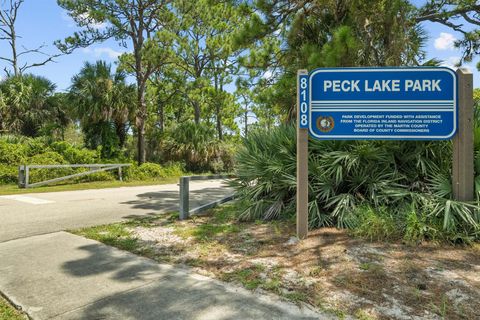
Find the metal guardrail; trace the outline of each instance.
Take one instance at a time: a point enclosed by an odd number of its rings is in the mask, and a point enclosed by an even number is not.
[[[215,207],[221,204],[231,200],[235,197],[231,195],[218,200],[214,201],[191,210],[189,208],[189,185],[190,181],[206,180],[221,179],[227,179],[234,178],[234,175],[210,175],[208,176],[186,176],[180,177],[179,188],[180,195],[179,216],[179,220],[184,220],[188,218],[192,214],[196,214],[208,209]]]
[[[19,165],[18,186],[21,188],[30,188],[49,184],[73,178],[84,176],[95,173],[105,171],[118,169],[119,180],[123,182],[122,173],[122,168],[125,167],[131,166],[131,164],[73,164],[69,165]],[[30,171],[32,169],[54,169],[56,168],[88,168],[91,170],[87,171],[78,173],[61,177],[39,182],[33,183],[29,183]]]

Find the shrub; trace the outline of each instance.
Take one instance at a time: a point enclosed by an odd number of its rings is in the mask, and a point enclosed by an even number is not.
[[[1,135],[0,136],[0,142],[2,142],[12,144],[21,144],[31,139],[31,138],[24,136],[20,135],[8,134],[3,134]]]
[[[18,166],[12,166],[0,164],[0,183],[3,184],[12,183],[16,183],[18,179]]]
[[[35,155],[30,158],[29,159],[29,164],[41,165],[60,164],[67,164],[67,163],[60,153],[59,155],[59,153],[52,151],[47,151],[47,152]]]
[[[79,182],[83,182],[104,181],[112,181],[117,179],[116,175],[115,170],[111,171],[103,171],[95,173],[92,173],[88,175],[75,178],[75,181]],[[86,171],[89,169],[85,169],[81,168],[83,169],[77,169],[76,172],[79,172]]]
[[[431,240],[436,240],[439,238],[441,227],[438,220],[434,218],[430,220],[426,213],[422,212],[419,214],[413,208],[407,212],[405,218],[405,232],[403,238],[408,243],[418,243],[426,239]]]
[[[268,134],[259,131],[251,132],[237,154],[236,161],[237,165],[236,172],[237,177],[236,185],[240,198],[250,203],[240,217],[244,219],[273,219],[293,214],[295,210],[296,168],[296,147],[293,139],[294,129],[290,127],[284,127]]]
[[[24,163],[26,159],[26,149],[24,145],[20,144],[12,144],[7,142],[3,140],[0,140],[0,163],[8,165],[15,165],[17,166]]]
[[[7,136],[0,136],[0,183],[13,183],[17,182],[18,176],[18,166],[23,164],[38,165],[73,164],[112,163],[124,163],[129,161],[129,159],[102,159],[101,154],[101,148],[92,150],[81,147],[62,141],[58,142],[54,142],[45,137],[33,138],[27,138],[20,136]],[[171,162],[164,166],[154,163],[146,163],[141,166],[133,165],[132,167],[124,169],[124,177],[128,180],[152,180],[168,177],[181,176],[184,171],[184,166],[177,162]],[[30,183],[38,182],[85,171],[90,169],[84,168],[57,168],[55,169],[31,169],[30,174]],[[116,171],[104,171],[76,178],[72,181],[107,181],[117,179]]]
[[[101,122],[94,123],[84,124],[82,129],[84,136],[85,144],[88,148],[97,150],[98,148],[103,158],[113,158],[118,156],[120,151],[119,143],[120,143],[118,136],[115,130],[115,124],[109,121],[99,121]]]
[[[31,169],[30,174],[30,182],[32,183],[56,178],[62,176],[74,173],[74,170],[70,168],[57,168],[53,169]],[[34,165],[46,165],[63,164],[67,164],[63,157],[58,153],[53,151],[49,151],[44,153],[35,155],[33,157],[29,158],[28,163]]]
[[[125,179],[130,180],[154,180],[169,177],[179,176],[183,174],[182,167],[178,164],[174,164],[164,167],[158,164],[154,163],[145,163],[140,166],[135,164],[131,166],[125,170]]]
[[[179,177],[185,174],[184,165],[178,162],[174,162],[172,163],[168,163],[163,167],[166,177]]]
[[[63,156],[66,161],[71,164],[89,164],[101,162],[101,156],[99,150],[91,150],[83,148],[79,148],[72,145],[66,142],[60,141],[62,142],[56,142],[52,144],[52,149]]]
[[[27,157],[31,157],[45,152],[52,151],[45,138],[29,138],[29,139],[25,141],[21,144],[16,144],[16,146],[24,146],[25,150],[25,156]]]
[[[375,209],[369,206],[362,206],[357,208],[355,213],[356,221],[354,228],[354,235],[361,236],[373,241],[398,239],[401,233],[393,216],[388,211],[386,208],[381,208]]]
[[[413,239],[440,237],[453,241],[458,239],[479,238],[480,207],[476,204],[463,203],[452,200],[451,169],[451,142],[385,141],[316,141],[309,142],[309,224],[311,228],[326,226],[356,229],[370,238],[389,238],[389,229],[393,222],[401,230],[400,235]],[[296,129],[291,126],[282,126],[272,130],[251,132],[238,151],[236,158],[236,178],[235,184],[239,198],[247,203],[245,210],[240,215],[240,219],[273,219],[292,216],[295,212],[296,178]],[[417,222],[412,215],[406,214],[408,208],[416,208]],[[373,227],[374,235],[364,232],[369,225]],[[422,223],[428,227],[426,231],[422,232]],[[434,230],[442,233],[437,235]]]
[[[168,134],[168,136],[164,142],[163,155],[164,160],[169,161],[180,161],[185,162],[186,170],[194,172],[224,172],[232,170],[233,166],[233,153],[234,148],[232,144],[227,142],[218,140],[215,136],[215,130],[205,124],[196,124],[189,122],[185,122],[172,129]]]

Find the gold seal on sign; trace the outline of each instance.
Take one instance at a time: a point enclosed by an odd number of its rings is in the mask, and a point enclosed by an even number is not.
[[[316,122],[317,126],[317,127],[321,132],[325,132],[326,133],[331,131],[334,127],[334,121],[333,117],[329,116],[324,117],[320,116],[321,117],[318,117]]]

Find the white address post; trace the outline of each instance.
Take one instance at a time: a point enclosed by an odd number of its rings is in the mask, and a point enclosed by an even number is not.
[[[308,158],[308,128],[300,128],[300,83],[299,76],[308,74],[308,70],[298,70],[297,79],[297,166],[296,170],[297,182],[296,209],[296,224],[297,236],[300,240],[306,238],[308,234]]]

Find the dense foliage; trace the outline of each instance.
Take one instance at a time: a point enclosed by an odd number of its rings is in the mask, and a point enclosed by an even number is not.
[[[435,59],[427,60],[424,49],[426,34],[420,21],[431,21],[461,30],[465,25],[451,23],[461,15],[469,23],[476,24],[478,8],[474,1],[456,1],[452,2],[430,1],[422,7],[415,6],[412,1],[403,0],[345,1],[319,1],[259,0],[252,3],[253,15],[237,38],[238,44],[250,44],[250,54],[239,61],[251,71],[245,81],[252,83],[252,75],[256,82],[256,104],[264,110],[272,110],[275,118],[286,123],[295,123],[296,70],[324,67],[397,66],[438,65],[442,62]],[[477,204],[460,203],[452,200],[451,173],[451,144],[447,142],[363,142],[313,141],[310,145],[309,170],[310,187],[309,216],[310,227],[333,226],[352,229],[371,238],[402,237],[412,241],[443,238],[454,241],[460,238],[466,240],[479,238],[479,213]],[[240,217],[247,219],[259,218],[271,219],[293,215],[295,206],[295,130],[288,125],[251,132],[236,157],[237,188],[247,207]],[[461,61],[469,61],[478,48],[478,29],[463,30],[468,42],[457,41],[459,48],[468,43]]]
[[[317,141],[311,140],[309,146],[309,223],[311,228],[330,226],[355,229],[359,233],[375,238],[404,237],[408,240],[438,239],[467,240],[480,238],[480,208],[475,204],[460,203],[452,200],[451,169],[451,143],[447,142]],[[236,184],[240,197],[248,205],[240,217],[244,219],[273,219],[292,216],[295,212],[296,176],[296,156],[295,129],[291,126],[281,126],[272,131],[256,131],[247,138],[238,153],[236,161],[238,178]],[[477,150],[476,165],[477,181],[480,181],[480,154]]]
[[[25,75],[21,77],[10,77],[0,82],[0,134],[5,133],[9,133],[20,134],[31,137],[35,137],[43,135],[55,135],[62,138],[64,128],[68,125],[69,120],[63,107],[63,100],[64,96],[55,92],[55,84],[45,78],[33,75]]]
[[[18,166],[22,164],[39,164],[43,165],[56,164],[82,164],[105,163],[124,163],[129,161],[125,159],[108,159],[102,158],[102,147],[92,150],[61,141],[56,142],[46,138],[29,138],[18,136],[0,136],[0,184],[16,183],[18,178]],[[169,177],[176,177],[182,175],[184,171],[183,165],[176,163],[170,163],[164,166],[154,163],[145,163],[139,166],[135,164],[124,170],[124,178],[127,180],[154,180]],[[34,183],[41,180],[45,180],[86,170],[83,168],[75,169],[35,169],[31,171],[31,175],[30,182]],[[76,179],[75,181],[93,181],[112,180],[116,179],[116,172],[100,172]]]
[[[19,35],[14,30],[23,0],[10,0],[1,9],[0,42],[9,44],[11,54],[0,59],[7,64],[0,85],[0,134],[7,135],[0,138],[0,183],[15,183],[18,164],[30,164],[132,162],[135,158],[140,165],[131,167],[126,173],[127,179],[153,179],[180,174],[184,170],[195,172],[231,172],[236,165],[238,191],[248,207],[241,217],[270,219],[293,214],[295,203],[295,132],[291,126],[295,122],[296,70],[324,67],[405,66],[440,65],[439,59],[427,60],[425,49],[427,37],[423,22],[428,21],[459,33],[454,45],[461,51],[460,63],[469,62],[480,53],[480,7],[477,0],[429,0],[422,3],[410,0],[227,0],[223,1],[205,0],[132,1],[120,0],[56,0],[76,26],[72,35],[54,43],[63,54],[111,39],[119,41],[123,52],[112,65],[103,61],[87,62],[72,79],[68,92],[59,94],[50,80],[24,72],[52,61],[55,56],[47,55],[42,63],[26,62],[28,52],[42,54],[39,50],[17,50]],[[479,239],[477,205],[452,201],[450,174],[451,144],[447,142],[312,142],[310,148],[310,227],[331,226],[351,228],[371,238],[404,237],[409,240],[434,239]],[[69,168],[55,171],[34,170],[33,181],[73,172]],[[475,130],[477,155],[476,170],[480,173],[480,128]],[[101,173],[94,179],[114,179],[113,173]],[[234,160],[241,137],[240,124],[245,141]]]
[[[132,117],[132,106],[134,103],[135,87],[131,85],[127,85],[125,80],[126,76],[123,72],[112,73],[111,66],[103,61],[98,61],[94,64],[86,62],[78,74],[73,77],[69,95],[69,102],[72,106],[72,112],[80,121],[85,138],[85,145],[91,149],[95,149],[99,146],[102,146],[102,156],[110,158],[118,156],[120,151],[124,148],[126,141],[129,121]]]

